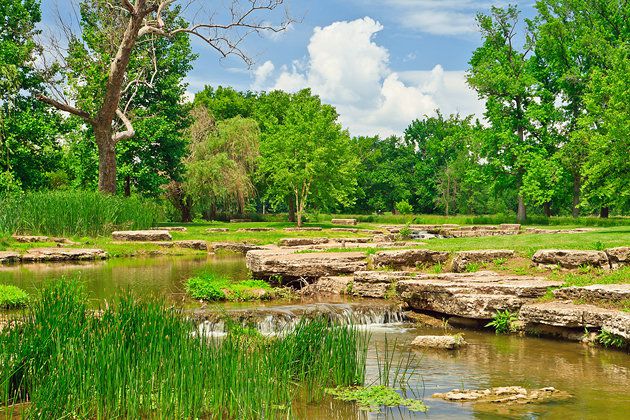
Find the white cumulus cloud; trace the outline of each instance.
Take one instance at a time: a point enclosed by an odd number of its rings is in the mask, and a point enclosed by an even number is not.
[[[308,46],[308,56],[305,62],[296,61],[290,66],[282,66],[276,78],[269,77],[275,68],[271,62],[265,63],[255,71],[253,88],[279,89],[292,92],[308,87],[324,101],[335,106],[340,114],[341,123],[350,129],[352,135],[400,135],[413,119],[434,114],[439,107],[444,114],[455,113],[482,113],[482,105],[465,83],[465,75],[463,71],[452,72],[446,71],[438,64],[431,71],[397,72],[389,67],[389,51],[374,41],[375,35],[384,28],[382,24],[368,17],[356,20],[336,22],[328,26],[315,28]],[[262,79],[268,82],[263,87]]]

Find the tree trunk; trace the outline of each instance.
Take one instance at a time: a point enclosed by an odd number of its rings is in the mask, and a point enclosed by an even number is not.
[[[192,222],[192,200],[188,197],[184,197],[181,202],[181,207],[180,207],[182,219],[182,222],[189,223],[187,222]]]
[[[297,213],[297,227],[302,227],[302,212],[298,210]]]
[[[572,212],[572,216],[575,218],[579,217],[580,211],[578,206],[580,202],[580,198],[581,180],[580,173],[574,175],[573,182],[573,195]]]
[[[296,215],[295,202],[293,198],[289,196],[288,205],[288,218],[289,222],[296,222]]]
[[[124,196],[126,197],[130,197],[131,193],[131,179],[129,175],[128,174],[125,178],[124,191]]]
[[[523,197],[519,193],[518,200],[517,221],[522,224],[526,221],[526,208]]]
[[[609,207],[605,206],[607,207],[601,207],[600,212],[600,218],[608,218],[609,216]]]
[[[116,194],[116,157],[115,144],[111,137],[111,128],[108,129],[95,129],[96,142],[98,147],[99,159],[99,173],[98,188],[100,192],[108,194]]]
[[[543,209],[544,213],[547,218],[551,217],[551,202],[545,202],[543,205]]]

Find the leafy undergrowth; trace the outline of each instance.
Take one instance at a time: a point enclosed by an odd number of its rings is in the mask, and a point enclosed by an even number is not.
[[[410,411],[425,412],[429,409],[421,400],[404,398],[394,389],[390,387],[382,385],[374,385],[376,386],[356,387],[348,387],[330,388],[326,389],[326,393],[339,400],[356,402],[361,410],[378,411],[381,406],[391,407],[406,406]]]
[[[277,298],[288,297],[289,292],[285,289],[271,287],[267,282],[260,280],[252,280],[234,281],[228,278],[212,273],[204,273],[199,276],[189,279],[186,284],[186,291],[192,298],[207,301],[240,301],[267,300]]]
[[[13,309],[22,308],[28,305],[29,300],[29,296],[26,292],[19,288],[15,286],[7,285],[0,285],[0,309]]]

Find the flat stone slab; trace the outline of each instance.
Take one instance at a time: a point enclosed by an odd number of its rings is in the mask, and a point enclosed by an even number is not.
[[[175,226],[171,227],[160,227],[155,229],[158,230],[165,230],[171,232],[186,232],[187,230],[187,228],[182,226]]]
[[[352,286],[352,294],[358,296],[370,298],[385,298],[388,293],[396,292],[394,288],[397,282],[403,280],[412,278],[416,274],[403,271],[358,271],[354,273],[354,278]]]
[[[575,250],[558,250],[553,249],[549,250],[540,250],[536,252],[532,258],[533,262],[540,266],[552,267],[559,266],[563,268],[574,269],[583,266],[591,266],[601,268],[609,268],[609,264],[608,257],[605,252],[601,251]]]
[[[145,241],[149,242],[158,241],[168,241],[172,240],[171,234],[166,230],[139,230],[135,231],[116,231],[112,233],[112,239],[120,241]]]
[[[550,401],[565,400],[573,397],[565,392],[557,390],[553,387],[549,387],[531,390],[518,386],[509,386],[507,387],[497,387],[488,389],[476,390],[465,390],[455,389],[446,393],[437,393],[432,395],[433,398],[443,399],[447,401],[458,402],[491,403],[496,404],[526,404]]]
[[[414,267],[420,263],[428,263],[433,264],[446,262],[449,257],[449,253],[447,252],[422,249],[412,249],[408,250],[380,251],[373,256],[373,262],[376,267],[383,267],[387,266],[392,267]]]
[[[239,232],[264,232],[271,231],[275,230],[273,228],[263,227],[253,227],[251,228],[243,228],[236,230]]]
[[[519,319],[526,324],[538,324],[549,325],[568,328],[601,328],[604,323],[612,316],[619,312],[590,305],[578,305],[568,302],[548,302],[544,303],[535,303],[522,306],[519,315]]]
[[[343,232],[354,233],[358,233],[360,229],[356,228],[331,228],[330,231],[335,232]]]
[[[220,233],[229,232],[229,229],[227,228],[209,228],[205,230],[207,231],[205,232],[210,233]]]
[[[397,291],[400,297],[414,310],[430,311],[469,318],[482,319],[490,319],[499,310],[508,310],[515,313],[524,304],[532,302],[546,293],[549,287],[560,287],[561,282],[547,280],[541,277],[521,276],[501,276],[493,272],[483,271],[471,273],[420,274],[412,279],[399,281],[397,285]]]
[[[220,243],[213,243],[208,246],[208,251],[216,253],[217,252],[226,252],[239,253],[245,255],[247,252],[255,250],[264,250],[268,249],[267,247],[253,244],[246,243],[230,242],[222,242]]]
[[[99,260],[108,258],[108,254],[104,251],[100,249],[61,248],[33,248],[21,255],[21,262],[28,262],[53,261],[74,261],[95,260]]]
[[[411,346],[421,348],[427,348],[440,349],[453,350],[458,349],[468,344],[467,343],[462,336],[458,335],[455,336],[451,335],[443,335],[441,336],[418,336],[411,342]]]
[[[357,225],[357,219],[332,219],[331,222],[332,224],[337,225]]]
[[[608,257],[611,268],[617,268],[626,265],[630,265],[630,247],[618,247],[614,248],[610,248],[605,250],[605,252]]]
[[[284,238],[279,240],[278,244],[279,246],[290,247],[325,244],[330,242],[330,239],[322,237],[323,238]]]
[[[7,263],[18,262],[20,258],[20,254],[16,252],[10,251],[0,251],[0,263]]]
[[[38,236],[18,235],[12,235],[12,238],[16,241],[20,243],[27,243],[46,242],[51,242],[49,237],[47,236]]]
[[[293,232],[310,231],[320,231],[324,230],[320,227],[288,227],[283,229],[285,231]]]
[[[349,287],[353,282],[353,276],[328,276],[326,277],[321,277],[313,283],[306,286],[300,290],[300,294],[304,296],[340,295],[347,294]]]
[[[471,251],[463,251],[455,253],[455,255],[452,264],[452,271],[457,272],[465,272],[469,263],[482,263],[491,262],[498,259],[508,259],[514,256],[514,250],[473,250]]]
[[[279,276],[283,278],[294,279],[300,278],[309,279],[347,274],[351,274],[356,271],[363,270],[367,267],[366,255],[362,252],[312,253],[296,253],[272,251],[249,251],[246,257],[247,266],[252,272],[255,277],[266,277]]]
[[[557,289],[553,291],[554,296],[559,299],[573,300],[582,299],[589,301],[598,301],[602,300],[609,301],[619,301],[627,299],[630,299],[630,284],[606,284],[600,285],[596,284],[587,286],[579,287],[575,286]]]

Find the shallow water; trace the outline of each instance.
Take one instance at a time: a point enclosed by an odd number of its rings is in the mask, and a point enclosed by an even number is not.
[[[423,398],[429,407],[428,413],[412,413],[403,408],[388,409],[378,413],[369,413],[357,410],[353,404],[328,400],[316,406],[296,407],[295,417],[305,419],[403,419],[418,418],[443,419],[630,419],[630,355],[622,352],[589,347],[574,343],[528,337],[498,336],[490,332],[455,330],[464,334],[468,347],[454,352],[442,351],[414,351],[407,344],[416,336],[422,334],[442,334],[440,330],[415,328],[401,324],[379,324],[363,326],[372,334],[368,358],[368,382],[377,378],[376,348],[382,353],[386,336],[390,346],[397,340],[398,350],[395,357],[400,358],[409,351],[414,352],[416,359],[414,363],[417,373],[409,383],[408,395]],[[244,278],[248,275],[241,256],[198,258],[166,257],[138,259],[118,259],[102,262],[75,265],[57,264],[40,264],[0,267],[0,283],[16,285],[30,291],[38,289],[49,279],[63,276],[75,276],[84,281],[95,304],[127,289],[139,294],[166,298],[174,303],[195,304],[184,298],[183,285],[186,279],[201,271],[209,270],[236,278]],[[519,385],[531,388],[550,386],[571,393],[575,397],[569,401],[538,405],[527,405],[508,409],[495,407],[488,409],[470,404],[450,403],[430,398],[433,393],[448,391],[455,388],[483,388],[510,385]],[[227,309],[252,305],[219,305]]]

